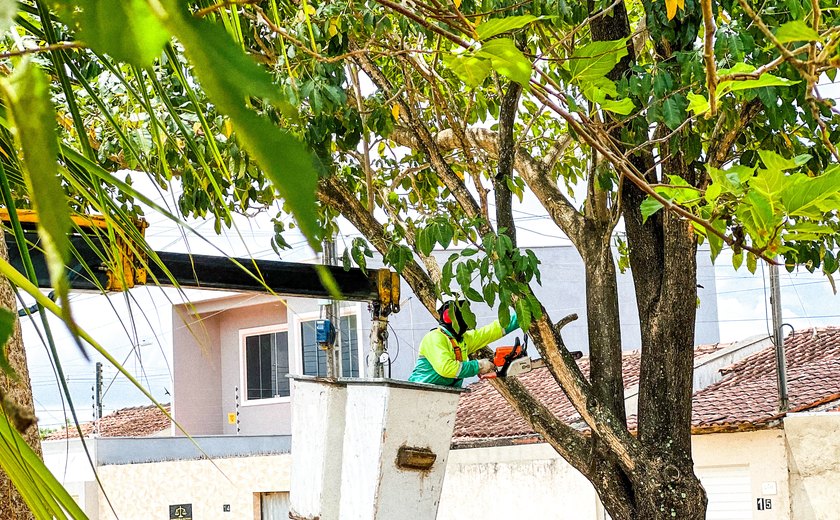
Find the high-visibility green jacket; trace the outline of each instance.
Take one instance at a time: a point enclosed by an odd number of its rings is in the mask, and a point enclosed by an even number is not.
[[[502,337],[517,327],[513,317],[512,324],[507,330],[502,327],[498,320],[478,329],[465,332],[462,339],[459,343],[441,328],[436,328],[427,333],[421,341],[418,360],[412,373],[408,380],[414,382],[426,383],[446,386],[461,387],[463,379],[477,375],[479,371],[479,365],[478,360],[468,360],[468,356]],[[454,346],[457,345],[461,349],[462,361],[457,361]]]

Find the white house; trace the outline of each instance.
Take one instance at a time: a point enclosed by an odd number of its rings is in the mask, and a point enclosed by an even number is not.
[[[696,351],[692,441],[695,469],[709,496],[708,520],[827,520],[839,517],[840,495],[835,491],[840,483],[840,388],[840,326],[801,331],[787,338],[785,345],[790,406],[790,412],[778,413],[774,350],[768,339],[698,347]],[[486,382],[478,382],[461,399],[438,518],[444,520],[462,518],[481,504],[494,504],[482,509],[482,517],[488,520],[518,518],[603,520],[607,517],[591,485],[536,435]],[[553,410],[557,416],[579,425],[579,417],[546,369],[519,376],[525,385]],[[628,423],[633,424],[639,351],[625,353],[624,376],[627,394]],[[579,361],[583,372],[588,372],[587,359]],[[466,500],[462,490],[472,489]]]

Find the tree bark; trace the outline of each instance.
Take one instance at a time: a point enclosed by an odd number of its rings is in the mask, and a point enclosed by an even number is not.
[[[522,88],[517,82],[511,82],[503,96],[500,108],[499,127],[498,163],[497,172],[493,179],[494,194],[496,206],[496,218],[498,231],[504,229],[506,234],[511,240],[515,248],[516,244],[516,230],[512,206],[512,192],[508,183],[512,178],[515,154],[513,129]]]
[[[15,418],[15,422],[28,445],[40,456],[42,452],[38,429],[35,420],[32,391],[19,321],[16,319],[12,336],[5,348],[7,357],[18,378],[11,378],[0,372],[0,393],[2,397],[4,413]],[[0,511],[3,519],[16,520],[29,520],[35,518],[4,471],[0,470]],[[0,277],[0,304],[4,308],[16,313],[17,303],[14,291],[5,277]],[[9,256],[3,232],[0,229],[0,257],[8,261]]]
[[[696,300],[696,243],[690,223],[663,211],[643,222],[639,207],[645,196],[638,187],[624,179],[621,202],[630,253],[631,271],[635,286],[642,341],[638,422],[638,439],[642,445],[644,455],[639,462],[639,470],[623,474],[605,463],[604,479],[629,479],[635,500],[635,515],[625,518],[654,519],[677,518],[691,520],[705,518],[706,495],[694,473],[691,455],[691,418]],[[593,40],[614,40],[631,36],[625,3],[615,6],[612,16],[601,16],[590,23]],[[636,53],[628,40],[628,54],[608,75],[615,80],[629,73]],[[677,157],[663,164],[663,170],[681,175],[690,183],[696,182],[677,152]],[[631,158],[639,171],[655,175],[652,157],[643,155]],[[623,518],[622,511],[614,510],[605,500],[605,504],[615,520]],[[589,12],[593,14],[594,2],[588,0]]]

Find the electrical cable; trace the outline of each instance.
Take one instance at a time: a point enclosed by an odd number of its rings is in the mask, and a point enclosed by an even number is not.
[[[400,350],[400,343],[398,335],[396,331],[393,327],[389,321],[388,325],[392,332],[396,341],[397,350],[392,360],[389,353],[389,366],[394,363],[395,363],[399,356]],[[389,376],[390,378],[390,371]]]

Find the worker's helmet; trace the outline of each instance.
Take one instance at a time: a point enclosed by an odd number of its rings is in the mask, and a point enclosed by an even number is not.
[[[467,331],[467,326],[463,315],[462,308],[468,303],[463,300],[452,300],[442,304],[438,309],[439,321],[440,324],[458,336]]]

